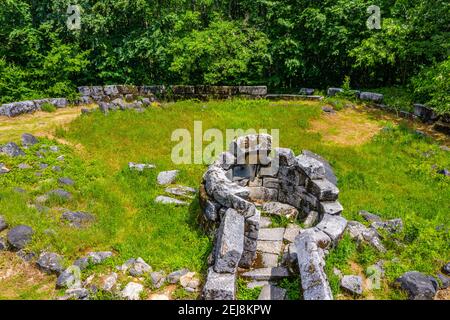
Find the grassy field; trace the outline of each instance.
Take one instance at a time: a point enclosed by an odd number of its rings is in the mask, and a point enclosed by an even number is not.
[[[304,148],[322,155],[331,162],[339,179],[340,196],[346,218],[361,221],[358,211],[365,210],[379,214],[384,218],[402,218],[405,225],[404,231],[385,243],[388,249],[387,254],[380,254],[367,247],[357,247],[350,239],[344,239],[328,258],[327,270],[335,296],[344,298],[331,271],[334,266],[346,273],[363,273],[367,266],[381,259],[385,260],[386,280],[381,289],[371,292],[365,298],[404,298],[402,294],[387,284],[405,271],[416,270],[435,275],[438,270],[450,257],[449,241],[450,181],[448,177],[436,173],[436,168],[450,168],[450,153],[439,148],[446,140],[440,142],[418,135],[408,126],[382,114],[344,108],[335,115],[322,115],[321,104],[314,102],[278,102],[235,100],[222,102],[202,102],[188,101],[164,104],[139,113],[133,111],[113,112],[105,116],[99,112],[81,116],[55,130],[36,127],[35,132],[45,131],[53,140],[41,138],[40,144],[26,151],[28,156],[12,159],[0,155],[0,161],[13,171],[0,177],[0,212],[12,225],[28,224],[37,231],[30,249],[37,251],[44,249],[61,253],[69,264],[89,250],[113,250],[116,255],[110,266],[116,265],[131,257],[142,257],[155,269],[162,269],[167,272],[184,267],[203,273],[212,244],[199,228],[196,219],[199,212],[198,200],[193,200],[189,207],[176,207],[154,204],[155,196],[164,194],[164,189],[156,184],[156,177],[159,171],[177,169],[182,171],[178,183],[197,188],[207,165],[175,165],[170,161],[171,149],[176,143],[170,141],[173,130],[183,128],[193,131],[194,121],[203,121],[203,129],[280,129],[280,146],[293,149],[298,155]],[[73,193],[73,198],[65,203],[50,198],[47,211],[40,212],[31,205],[36,197],[58,187],[58,177],[69,177],[75,181],[75,185],[64,189]],[[60,222],[62,208],[92,212],[97,220],[89,229],[75,230]],[[0,298],[10,298],[15,296],[42,297],[35,292],[43,289],[35,284],[21,288],[13,294],[11,289],[12,281],[0,281]],[[8,134],[0,136],[0,143],[11,140],[19,141],[24,129],[8,122]],[[130,171],[127,165],[129,161],[154,163],[158,168],[141,173]],[[47,152],[41,160],[35,154],[45,146],[58,145],[60,149],[58,153]],[[18,163],[28,163],[33,169],[17,170]],[[42,170],[38,169],[39,163],[46,163],[50,167]],[[240,297],[253,297],[243,288]],[[54,172],[51,166],[60,166],[63,172]],[[66,157],[62,163],[56,159],[62,153]],[[16,187],[25,189],[27,193],[17,193]],[[293,287],[292,283],[284,283],[285,288]],[[291,297],[295,298],[294,290],[290,290]],[[42,176],[35,176],[37,171],[42,172]],[[4,257],[0,253],[0,266]]]

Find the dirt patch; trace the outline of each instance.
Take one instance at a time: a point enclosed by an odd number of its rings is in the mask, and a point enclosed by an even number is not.
[[[448,289],[439,290],[436,295],[435,298],[435,300],[450,300],[450,288],[446,288]]]
[[[63,126],[69,123],[79,116],[82,108],[92,109],[97,105],[90,105],[88,106],[82,106],[59,109],[52,113],[43,112],[41,111],[30,114],[21,115],[21,116],[13,118],[4,117],[0,117],[0,142],[17,141],[23,133],[30,133],[39,136],[52,137],[55,128],[59,126]]]
[[[311,121],[309,131],[320,133],[324,141],[346,146],[360,145],[366,143],[382,129],[382,127],[378,122],[371,119],[359,109],[348,108],[333,114],[325,113],[318,119]]]
[[[8,252],[3,252],[0,257],[0,299],[19,299],[23,300],[46,299],[50,299],[55,296],[56,292],[55,287],[55,277],[47,275],[38,270],[33,264],[24,261],[14,253]]]

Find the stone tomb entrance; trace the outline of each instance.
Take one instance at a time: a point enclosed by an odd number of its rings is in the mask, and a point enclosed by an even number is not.
[[[336,245],[346,228],[347,221],[339,215],[344,210],[338,200],[339,191],[336,185],[336,179],[329,164],[319,156],[307,151],[296,157],[292,150],[284,148],[274,148],[272,158],[268,156],[272,150],[272,137],[268,135],[248,135],[236,139],[230,146],[229,151],[222,153],[204,175],[200,190],[200,202],[203,212],[200,221],[206,231],[215,237],[214,249],[208,261],[209,267],[206,281],[202,295],[204,299],[217,300],[236,300],[236,281],[238,276],[249,280],[249,287],[263,286],[260,298],[267,300],[284,299],[286,293],[283,289],[276,287],[275,282],[285,277],[300,275],[303,298],[309,300],[332,299],[331,291],[324,271],[325,257],[331,247]],[[286,228],[271,228],[271,215],[281,216],[292,221]],[[303,222],[305,229],[300,227],[299,222]]]

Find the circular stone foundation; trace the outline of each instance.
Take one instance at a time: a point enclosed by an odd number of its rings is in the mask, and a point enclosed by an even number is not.
[[[232,300],[236,298],[236,279],[239,271],[240,276],[256,281],[275,281],[299,272],[302,285],[302,295],[306,300],[332,299],[332,295],[324,270],[325,262],[324,258],[330,247],[336,245],[346,228],[347,221],[339,215],[344,210],[338,200],[339,191],[335,184],[335,177],[329,164],[319,156],[307,151],[297,157],[292,150],[284,148],[272,148],[272,136],[259,134],[239,137],[230,146],[229,151],[222,153],[205,173],[200,188],[200,202],[203,212],[200,220],[205,229],[214,239],[215,245],[208,262],[210,266],[202,295],[204,299],[215,300]],[[303,229],[294,224],[291,228],[272,230],[262,227],[261,209],[265,214],[282,216],[295,222],[303,222],[309,228]],[[256,257],[261,253],[273,258],[273,266],[260,268],[260,259]],[[284,258],[275,260],[276,253]]]

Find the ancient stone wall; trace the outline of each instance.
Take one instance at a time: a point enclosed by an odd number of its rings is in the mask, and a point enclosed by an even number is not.
[[[323,269],[326,250],[336,244],[346,228],[347,221],[340,216],[343,209],[338,200],[339,189],[327,177],[324,163],[309,155],[305,154],[296,157],[292,150],[284,148],[274,148],[274,158],[263,157],[272,151],[270,135],[250,135],[236,139],[230,147],[230,151],[221,154],[217,160],[210,166],[204,176],[200,189],[200,202],[203,210],[202,223],[209,233],[215,235],[215,246],[209,263],[210,267],[203,293],[204,299],[235,299],[237,273],[239,268],[247,269],[253,266],[256,259],[261,217],[261,207],[266,211],[278,208],[290,218],[304,220],[315,216],[316,221],[310,222],[312,228],[297,232],[296,253],[300,258],[298,264],[305,299],[331,299],[332,295]]]

